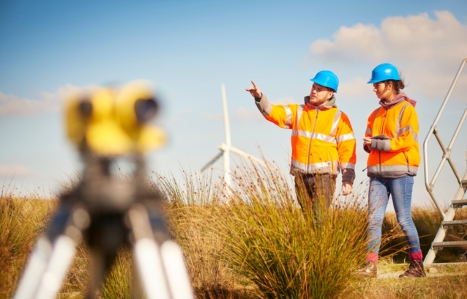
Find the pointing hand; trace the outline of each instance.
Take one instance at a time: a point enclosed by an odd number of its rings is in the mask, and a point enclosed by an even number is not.
[[[251,82],[253,86],[253,87],[246,88],[246,91],[250,92],[251,95],[256,98],[261,98],[262,96],[262,94],[259,88],[255,83],[256,82],[252,81]]]

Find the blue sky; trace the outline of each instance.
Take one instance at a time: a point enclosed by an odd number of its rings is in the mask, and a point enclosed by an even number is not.
[[[0,1],[0,177],[4,186],[10,183],[20,190],[58,192],[61,182],[74,175],[81,166],[77,155],[64,136],[61,108],[64,96],[72,89],[111,84],[121,85],[138,78],[152,81],[162,99],[163,109],[156,123],[167,132],[169,140],[166,146],[148,157],[151,170],[180,177],[181,170],[193,173],[219,152],[217,145],[224,141],[221,94],[221,84],[225,84],[231,124],[232,141],[235,146],[257,156],[262,152],[268,160],[275,160],[286,171],[290,153],[290,131],[276,127],[262,118],[245,88],[254,80],[271,101],[277,103],[300,103],[311,88],[310,78],[319,70],[330,69],[338,75],[340,83],[337,99],[338,107],[349,115],[358,141],[357,182],[365,180],[366,155],[360,146],[368,115],[379,105],[370,85],[366,84],[374,67],[383,62],[392,62],[402,70],[407,86],[403,91],[417,102],[421,128],[419,138],[421,146],[462,60],[467,57],[467,1],[391,1],[387,3],[368,1],[315,1],[132,1],[7,1]],[[448,144],[467,104],[467,75],[463,73],[439,126],[444,143]],[[443,203],[452,199],[456,185],[447,163],[434,189]],[[463,175],[466,166],[467,130],[463,128],[452,155],[458,170]],[[429,202],[429,197],[425,189],[422,165],[416,178],[414,196],[416,203]],[[434,172],[442,156],[433,137],[430,143],[430,173]],[[222,168],[222,163],[216,163],[215,168]]]

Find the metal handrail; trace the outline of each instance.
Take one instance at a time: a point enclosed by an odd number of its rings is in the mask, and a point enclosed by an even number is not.
[[[436,199],[433,193],[433,188],[437,178],[446,160],[448,161],[460,185],[461,179],[458,173],[450,156],[451,151],[452,147],[465,120],[467,115],[467,109],[465,110],[463,115],[459,123],[448,147],[446,149],[439,135],[436,126],[444,110],[446,105],[450,98],[453,90],[456,85],[462,71],[464,67],[467,62],[467,58],[462,61],[462,62],[450,88],[438,113],[425,139],[424,144],[424,165],[425,185],[428,192],[433,201],[444,219],[446,216],[439,203]],[[443,157],[438,168],[433,177],[431,182],[429,182],[428,167],[428,142],[432,134],[435,136],[443,152]]]

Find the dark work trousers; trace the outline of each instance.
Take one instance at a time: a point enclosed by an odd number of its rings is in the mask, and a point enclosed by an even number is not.
[[[336,183],[336,175],[325,173],[327,174],[295,174],[295,190],[297,195],[297,199],[304,213],[310,213],[312,210],[314,218],[317,223],[321,223],[324,214],[329,208],[335,191]]]

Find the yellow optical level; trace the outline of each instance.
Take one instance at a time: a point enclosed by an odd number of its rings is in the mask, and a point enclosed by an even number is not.
[[[162,146],[166,139],[164,132],[157,127],[149,124],[150,120],[154,118],[158,111],[159,105],[150,84],[144,81],[133,81],[119,89],[107,87],[100,87],[90,91],[80,91],[68,96],[65,106],[65,117],[67,136],[81,151],[88,150],[100,155],[116,156],[134,153],[144,153]]]

